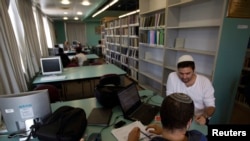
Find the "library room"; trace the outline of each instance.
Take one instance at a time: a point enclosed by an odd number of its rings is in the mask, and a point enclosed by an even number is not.
[[[219,132],[227,130],[237,131],[241,129],[242,133],[249,132],[250,117],[250,1],[238,0],[17,0],[5,0],[0,2],[0,75],[0,140],[35,140],[122,141],[157,140],[182,140],[188,138],[195,138],[194,134],[205,140],[216,140],[215,128]],[[249,135],[237,135],[241,141],[246,139]]]

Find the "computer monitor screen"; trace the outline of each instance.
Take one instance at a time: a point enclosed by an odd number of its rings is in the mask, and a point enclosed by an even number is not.
[[[34,120],[41,121],[48,117],[51,113],[51,109],[49,97],[48,92],[48,90],[37,90],[35,91],[24,92],[6,95],[0,95],[0,107],[1,113],[3,117],[3,121],[7,129],[8,133],[13,133],[17,132],[28,131],[30,126],[34,124],[29,122]],[[27,124],[29,124],[29,127],[27,127]]]
[[[41,70],[43,75],[48,75],[61,74],[63,70],[62,64],[60,56],[58,56],[56,57],[41,58],[40,60],[41,64]]]

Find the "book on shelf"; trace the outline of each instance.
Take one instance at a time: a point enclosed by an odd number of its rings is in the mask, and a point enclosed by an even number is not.
[[[158,30],[157,31],[156,40],[158,41],[156,41],[157,45],[164,45],[164,30],[162,29]]]
[[[185,38],[176,38],[175,41],[175,48],[184,48],[185,40]]]
[[[149,52],[145,52],[145,59],[148,60],[152,59],[152,54]]]

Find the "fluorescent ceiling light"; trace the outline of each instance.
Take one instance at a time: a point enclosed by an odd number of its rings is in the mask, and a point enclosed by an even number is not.
[[[69,14],[67,13],[69,12],[64,12],[65,15]]]
[[[119,16],[119,18],[120,18],[134,14],[140,12],[139,8],[138,10],[133,11]]]
[[[81,4],[85,6],[89,6],[91,3],[90,4],[89,0],[83,0]]]
[[[83,13],[79,11],[78,10],[77,15],[82,15]]]
[[[68,0],[62,0],[61,3],[65,5],[71,4],[70,3],[70,1]]]
[[[92,14],[92,18],[96,16],[107,9],[108,8],[113,5],[117,2],[119,1],[117,0],[113,0],[113,1],[100,10],[98,11],[93,15]]]
[[[78,17],[74,17],[74,20],[79,20],[79,18]]]
[[[63,17],[63,20],[68,20],[68,17]]]

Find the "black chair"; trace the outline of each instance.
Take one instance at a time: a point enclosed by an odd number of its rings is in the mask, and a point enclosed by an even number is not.
[[[48,89],[49,96],[51,104],[52,103],[54,103],[58,101],[61,101],[60,92],[60,91],[56,86],[48,84],[41,84],[37,86],[33,89],[36,90],[41,90]]]
[[[111,108],[119,104],[119,100],[117,96],[118,92],[124,89],[123,85],[122,87],[121,84],[121,80],[119,75],[115,74],[109,74],[102,76],[99,81],[99,84],[96,85],[94,94],[97,99],[97,100],[103,107],[107,108]]]

